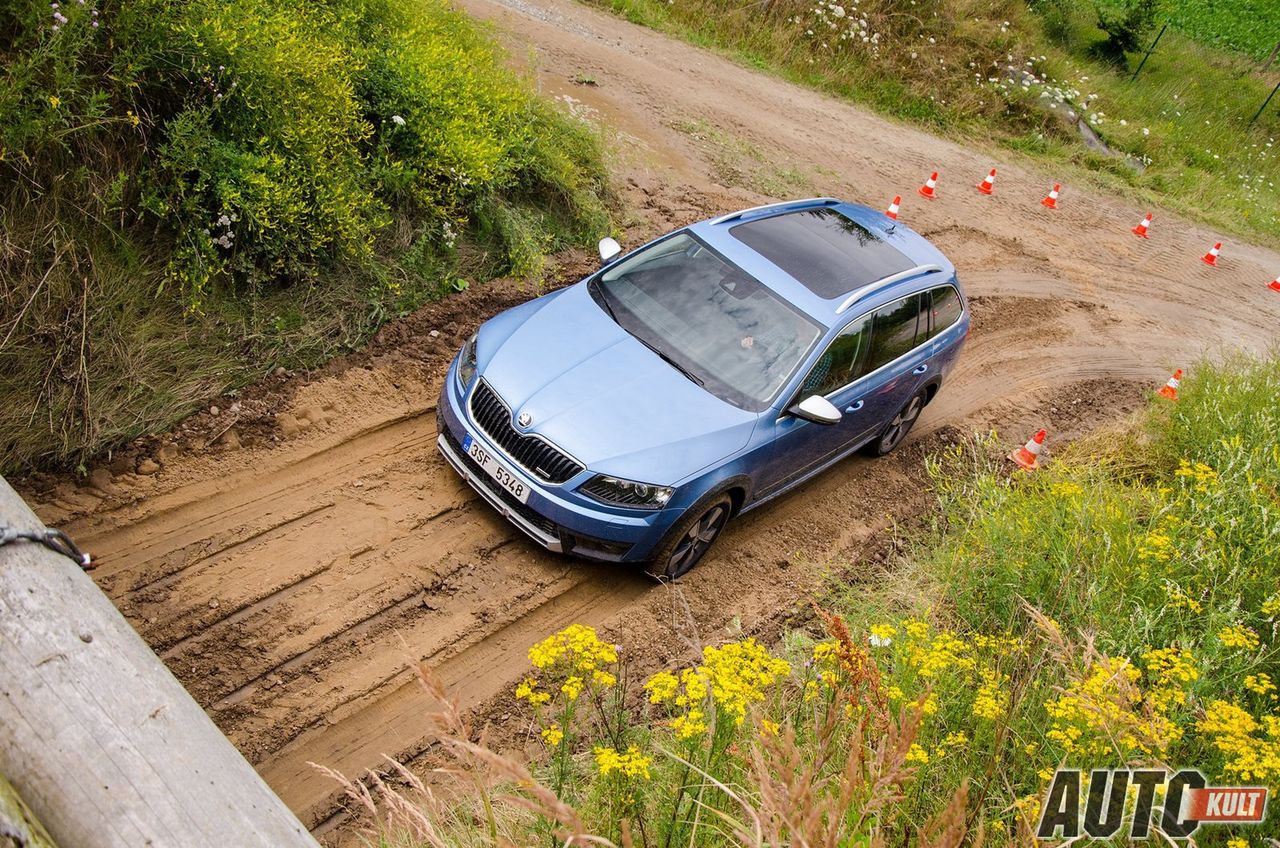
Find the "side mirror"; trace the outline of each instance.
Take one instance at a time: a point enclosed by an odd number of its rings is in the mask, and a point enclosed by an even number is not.
[[[622,253],[621,245],[611,237],[607,237],[600,240],[598,246],[601,265],[605,265]]]
[[[789,413],[804,420],[825,425],[833,425],[839,422],[842,416],[839,410],[821,395],[811,395],[788,409]]]

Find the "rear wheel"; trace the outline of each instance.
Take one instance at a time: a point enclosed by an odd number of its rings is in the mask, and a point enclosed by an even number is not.
[[[900,445],[921,414],[926,401],[924,390],[913,395],[899,412],[894,416],[877,437],[868,444],[864,451],[873,456],[884,456]]]
[[[723,530],[732,512],[732,502],[728,494],[719,494],[696,505],[687,511],[676,524],[665,543],[646,567],[649,573],[660,580],[673,580],[684,575],[698,563]]]

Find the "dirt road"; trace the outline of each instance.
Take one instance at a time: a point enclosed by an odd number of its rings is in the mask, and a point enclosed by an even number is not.
[[[321,833],[338,822],[335,787],[306,764],[311,760],[354,774],[388,754],[409,758],[423,749],[423,698],[405,667],[420,658],[435,666],[467,705],[502,718],[504,693],[526,668],[524,653],[535,640],[575,620],[602,628],[646,669],[674,659],[735,627],[768,634],[829,571],[874,581],[877,532],[928,509],[920,458],[925,446],[996,424],[1014,441],[1045,425],[1057,441],[1093,428],[1136,406],[1145,390],[1201,353],[1236,346],[1257,350],[1275,338],[1280,298],[1264,286],[1280,269],[1280,254],[1229,242],[1217,270],[1197,261],[1218,236],[1157,209],[1150,242],[1128,232],[1145,210],[1067,185],[1056,213],[1036,202],[1056,177],[916,132],[564,0],[462,0],[469,13],[496,21],[519,57],[533,47],[539,82],[612,133],[633,216],[628,245],[678,224],[764,200],[753,188],[796,196],[829,193],[881,207],[896,193],[905,197],[902,220],[930,237],[955,261],[974,301],[975,328],[959,368],[902,452],[882,462],[856,459],[733,526],[711,557],[677,587],[658,587],[631,570],[588,565],[544,554],[502,521],[452,474],[433,449],[435,388],[451,353],[480,320],[530,294],[509,281],[478,287],[387,329],[370,354],[316,375],[275,378],[267,390],[246,393],[242,410],[200,416],[184,443],[219,436],[207,447],[155,455],[95,476],[95,485],[28,492],[47,522],[62,526],[102,559],[98,582],[287,803]],[[913,189],[933,170],[941,171],[940,199],[927,203]],[[972,187],[994,163],[1000,167],[995,197],[982,197]],[[565,276],[574,277],[589,265],[579,254],[566,258]]]

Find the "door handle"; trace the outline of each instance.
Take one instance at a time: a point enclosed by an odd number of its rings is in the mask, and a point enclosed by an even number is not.
[[[847,413],[851,413],[859,411],[864,405],[864,400],[859,400],[854,403],[846,408],[845,411]]]
[[[920,365],[911,372],[916,375],[920,375],[926,373],[928,369],[928,364],[926,363]]]

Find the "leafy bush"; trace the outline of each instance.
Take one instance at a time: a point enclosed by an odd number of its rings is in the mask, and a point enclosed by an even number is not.
[[[69,404],[53,403],[48,379],[14,363],[0,377],[31,414],[0,422],[6,469],[36,458],[79,458],[105,444],[96,434],[138,432],[154,417],[118,427],[99,415],[119,393],[120,375],[146,356],[137,337],[118,349],[99,330],[130,316],[96,309],[155,314],[178,333],[225,335],[204,350],[244,348],[229,332],[226,312],[254,314],[256,300],[284,290],[332,292],[346,310],[365,308],[388,315],[387,305],[429,296],[458,274],[534,273],[546,251],[597,236],[607,228],[606,177],[595,134],[535,97],[525,81],[506,70],[495,43],[442,0],[129,0],[118,3],[13,0],[0,8],[0,199],[6,218],[0,268],[7,280],[0,337],[20,352],[58,362],[75,336],[84,336],[84,390]],[[100,274],[118,264],[133,268],[130,290],[85,306],[48,296],[63,289],[39,281],[65,276],[74,289],[117,280]],[[385,281],[363,305],[350,302],[344,281],[354,275]],[[458,239],[480,241],[484,265],[456,269]],[[188,405],[195,387],[152,374]],[[23,425],[23,419],[52,422],[67,436],[48,446],[49,426]],[[83,314],[70,335],[59,331],[76,310]]]
[[[1162,0],[1108,0],[1095,6],[1098,27],[1108,35],[1098,46],[1099,53],[1114,61],[1123,62],[1126,54],[1144,47],[1143,41],[1148,35],[1162,9]]]

